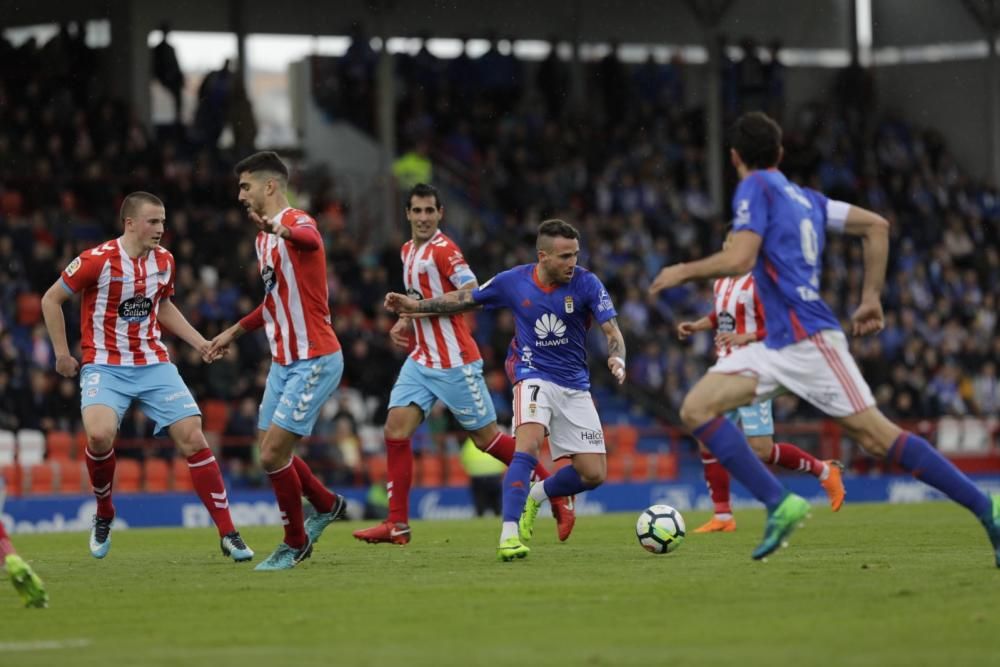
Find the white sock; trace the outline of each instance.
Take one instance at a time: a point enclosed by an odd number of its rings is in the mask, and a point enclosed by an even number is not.
[[[730,513],[716,513],[715,518],[721,521],[727,521],[732,519],[733,515]]]
[[[540,504],[545,501],[548,497],[544,489],[544,482],[540,481],[530,487],[528,497]]]
[[[823,467],[822,471],[819,476],[819,481],[825,481],[829,477],[830,469],[830,465],[823,461]]]
[[[518,522],[510,521],[503,521],[500,539],[500,544],[513,537],[519,537],[519,531]]]

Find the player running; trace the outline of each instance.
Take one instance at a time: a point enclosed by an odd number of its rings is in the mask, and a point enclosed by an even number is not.
[[[852,335],[865,335],[880,331],[884,325],[880,298],[888,256],[888,222],[881,216],[791,183],[777,168],[782,156],[781,129],[770,117],[757,111],[741,115],[733,129],[730,157],[741,179],[733,198],[735,217],[731,246],[699,261],[664,267],[649,288],[652,294],[692,280],[741,275],[751,269],[766,317],[766,345],[748,345],[719,360],[686,396],[680,414],[686,426],[769,511],[763,538],[751,556],[761,560],[778,548],[810,510],[806,500],[788,492],[753,453],[740,430],[722,416],[730,410],[782,391],[791,391],[838,421],[852,439],[873,455],[888,458],[971,511],[985,527],[993,547],[996,567],[1000,567],[1000,496],[988,496],[922,437],[900,429],[881,413],[850,352],[838,320],[821,296],[822,257],[827,232],[843,232],[863,238],[865,268],[861,302],[852,317]]]
[[[481,356],[462,313],[415,318],[401,317],[390,333],[395,344],[411,351],[402,368],[391,393],[384,432],[387,452],[389,515],[387,520],[373,527],[353,532],[355,538],[371,543],[407,544],[411,538],[408,501],[413,469],[411,437],[438,399],[445,404],[478,447],[509,466],[515,451],[515,439],[497,429],[495,410],[483,377]],[[471,290],[479,285],[459,247],[438,228],[445,212],[438,191],[427,184],[416,184],[407,197],[406,216],[411,228],[411,238],[401,248],[406,294],[417,300],[430,299],[460,290]],[[575,520],[572,498],[553,498],[552,503],[559,539],[564,541],[570,536]],[[539,480],[549,478],[549,472],[539,463],[533,471]]]
[[[722,359],[741,347],[763,341],[766,335],[762,305],[756,295],[752,273],[741,276],[720,278],[714,282],[714,311],[707,316],[692,322],[681,322],[676,329],[681,341],[698,331],[715,330],[716,358]],[[791,443],[775,443],[771,400],[767,399],[729,412],[726,416],[732,421],[738,421],[752,449],[762,461],[791,470],[808,472],[817,478],[829,497],[833,512],[840,510],[845,496],[840,463],[835,461],[821,461]],[[729,532],[736,530],[730,499],[730,481],[728,472],[703,444],[699,443],[704,475],[713,502],[715,515],[707,523],[695,529],[694,533]],[[728,234],[723,249],[728,248],[732,236]]]

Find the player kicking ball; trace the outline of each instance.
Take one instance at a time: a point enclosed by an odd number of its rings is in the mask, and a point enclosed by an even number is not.
[[[620,384],[625,378],[625,343],[616,321],[616,311],[602,282],[592,273],[578,266],[579,234],[575,228],[560,220],[547,220],[539,226],[536,244],[538,263],[522,265],[499,274],[473,290],[457,291],[432,299],[419,301],[402,294],[389,293],[384,301],[388,310],[399,313],[455,313],[481,308],[509,308],[514,315],[516,339],[522,347],[515,362],[513,407],[516,450],[503,482],[503,522],[496,556],[501,562],[527,557],[538,507],[547,498],[572,496],[602,484],[606,476],[606,453],[602,426],[589,390],[590,382],[585,343],[590,324],[596,320],[608,340],[608,368]],[[547,434],[553,459],[569,458],[572,463],[529,489],[531,473],[538,464],[538,452]]]

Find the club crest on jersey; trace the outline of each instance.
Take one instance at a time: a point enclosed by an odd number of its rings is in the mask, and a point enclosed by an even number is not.
[[[599,300],[598,311],[601,312],[609,311],[613,309],[613,306],[609,295],[606,289],[601,288],[599,295]]]
[[[66,274],[71,277],[78,271],[82,264],[80,257],[76,257],[65,269]]]
[[[718,323],[717,330],[724,333],[729,332],[734,332],[736,329],[735,317],[727,311],[719,312],[717,319]]]
[[[574,312],[574,301],[572,296],[566,296],[564,300],[564,309],[565,313],[570,314]]]
[[[264,283],[265,291],[268,292],[272,291],[276,283],[274,267],[269,266],[265,266],[261,272],[262,279]]]
[[[152,301],[148,298],[144,296],[135,296],[121,302],[118,308],[118,316],[128,322],[138,322],[148,318],[152,310]]]

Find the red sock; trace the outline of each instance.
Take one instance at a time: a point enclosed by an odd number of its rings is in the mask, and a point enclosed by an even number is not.
[[[103,454],[96,454],[88,446],[85,450],[87,467],[93,491],[97,501],[97,508],[96,513],[98,517],[109,519],[115,517],[115,510],[112,501],[112,488],[116,464],[116,457],[114,448]]]
[[[793,444],[787,443],[775,443],[767,462],[791,470],[807,472],[819,478],[824,469],[824,463]]]
[[[314,475],[306,462],[297,456],[293,456],[292,462],[301,484],[305,496],[318,513],[327,513],[331,511],[337,498],[336,494],[329,491],[321,481]]]
[[[704,476],[713,502],[715,514],[732,514],[730,499],[730,476],[722,464],[710,453],[701,452]]]
[[[516,450],[516,442],[515,438],[500,431],[492,442],[484,451],[503,463],[509,465]],[[542,480],[547,479],[550,475],[549,471],[539,462],[533,471],[535,479]]]
[[[297,549],[303,548],[307,540],[304,525],[304,516],[302,504],[302,486],[294,466],[291,461],[287,465],[276,471],[268,473],[282,517],[285,535],[284,542],[290,547]]]
[[[15,549],[7,534],[2,521],[0,521],[0,561],[6,558],[6,556],[16,553]]]
[[[413,473],[413,456],[410,438],[396,440],[387,438],[386,442],[388,479],[387,488],[389,500],[389,521],[400,523],[408,523],[408,502]]]
[[[229,504],[227,492],[218,464],[211,450],[207,447],[196,452],[187,459],[190,474],[194,488],[216,525],[220,536],[224,536],[235,531],[229,509]]]

